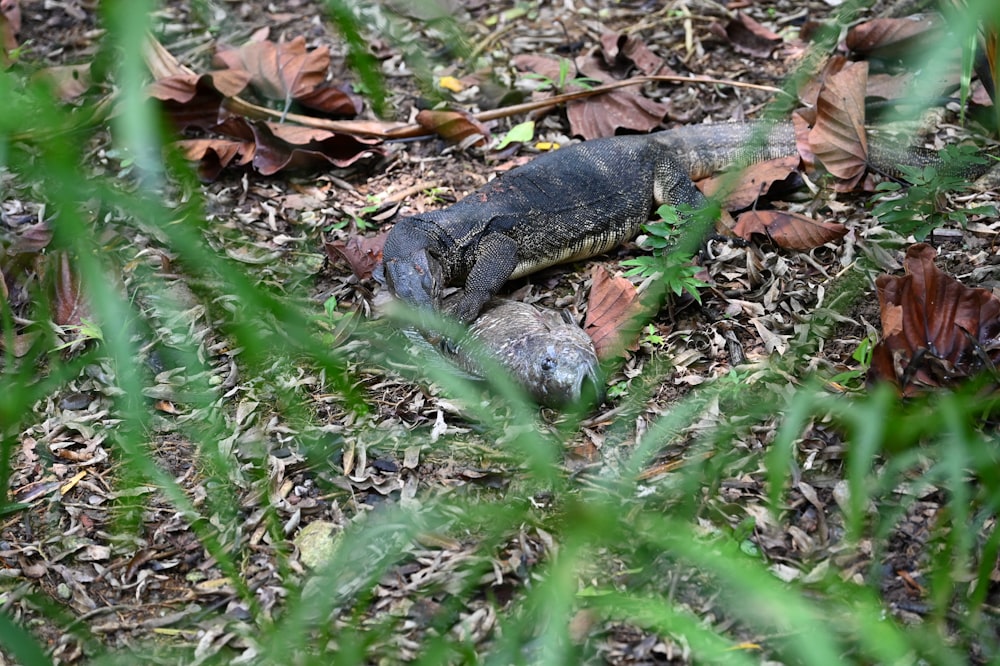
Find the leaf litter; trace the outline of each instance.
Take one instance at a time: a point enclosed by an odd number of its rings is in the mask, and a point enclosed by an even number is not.
[[[139,303],[159,313],[153,345],[143,356],[155,373],[149,389],[175,405],[153,419],[156,458],[200,507],[209,498],[196,447],[184,438],[179,419],[222,419],[221,449],[242,465],[265,464],[269,490],[263,494],[234,468],[229,473],[247,488],[241,497],[240,542],[252,547],[240,573],[251,584],[263,612],[278,612],[289,589],[278,553],[286,547],[266,526],[264,506],[271,506],[291,539],[314,523],[325,540],[381,503],[414,500],[423,488],[495,492],[516,486],[519,465],[473,434],[462,408],[433,387],[419,387],[358,357],[358,372],[376,412],[362,419],[345,411],[313,368],[290,365],[281,380],[313,405],[324,425],[316,431],[299,430],[271,406],[269,385],[239,373],[240,350],[228,349],[207,306],[174,275],[180,308],[157,307],[151,294]],[[97,366],[67,385],[58,398],[36,405],[34,424],[21,435],[10,488],[29,507],[3,525],[1,554],[10,576],[63,603],[109,645],[136,644],[174,627],[205,656],[225,651],[251,657],[256,649],[243,606],[228,577],[160,487],[121,487],[115,479],[110,447],[112,370]],[[610,381],[637,392],[645,370],[664,359],[675,367],[654,388],[624,441],[608,429],[615,408],[593,416],[573,450],[585,452],[587,465],[613,465],[617,452],[639,442],[647,425],[695,384],[724,375],[745,361],[751,370],[812,324],[809,315],[827,306],[823,283],[869,251],[862,236],[878,227],[835,199],[827,210],[850,230],[838,243],[816,241],[809,252],[782,252],[768,245],[709,242],[705,269],[711,282],[702,308],[668,306]],[[360,241],[356,226],[339,224],[370,205],[369,196],[429,180],[468,193],[483,181],[479,158],[430,142],[397,156],[391,173],[335,172],[315,176],[317,205],[303,210],[285,182],[233,178],[221,169],[228,164],[250,164],[262,142],[273,152],[259,163],[272,170],[309,166],[294,156],[305,145],[326,162],[332,149],[312,134],[290,140],[259,119],[241,118],[203,156],[216,152],[208,203],[211,223],[240,234],[219,233],[214,239],[230,251],[266,250],[257,278],[278,283],[299,272],[315,278],[318,303],[332,295],[343,312],[367,303],[369,247]],[[763,511],[764,478],[748,460],[774,438],[774,422],[732,442],[736,460],[726,469],[705,509],[735,526],[751,519],[754,545],[793,578],[833,566],[850,579],[867,565],[865,553],[842,554],[839,472],[846,456],[841,432],[825,423],[809,424],[796,446],[806,465],[788,496],[788,523],[774,522]],[[412,640],[435,626],[450,582],[478,568],[484,553],[454,540],[428,538],[376,585],[370,614],[407,614],[410,636],[396,636],[399,659],[416,658]],[[525,527],[497,549],[481,582],[496,601],[469,600],[450,630],[474,644],[486,645],[501,611],[557,546],[541,527]],[[583,618],[575,632],[611,662],[687,661],[684,641],[621,623]],[[941,506],[930,492],[908,510],[887,559],[900,574],[883,585],[885,599],[900,609],[921,592],[919,574],[926,530]],[[199,130],[215,131],[244,74],[187,78],[176,118]],[[511,286],[525,300],[587,312],[600,309],[584,300],[589,266],[555,268]],[[191,335],[220,383],[220,409],[183,398],[177,391],[194,379],[171,372],[167,343]],[[589,55],[591,71],[609,77],[669,54],[660,41],[645,49],[609,30]],[[685,86],[671,92],[669,108],[686,119],[739,117],[755,97],[738,100]],[[872,315],[872,300],[848,313],[827,347],[808,361],[814,367],[843,369]],[[835,125],[817,133],[822,154],[846,149],[844,179],[855,180],[864,158],[862,132],[839,144],[832,137],[863,122],[855,117],[840,118],[826,105],[818,115]],[[700,611],[706,622],[726,622],[726,610],[706,593],[712,588],[697,572],[682,571],[673,583],[674,599]],[[971,358],[960,334],[948,333],[925,308],[926,328],[946,331],[927,384]],[[104,531],[114,504],[132,499],[143,505],[142,525],[133,541],[115,543]],[[22,286],[44,272],[30,260],[4,269],[4,297],[22,319],[32,305]],[[993,274],[983,255],[997,229],[982,221],[963,234],[973,271],[981,281]],[[979,304],[979,313],[958,326],[991,357],[989,298],[978,295],[961,301]],[[11,257],[35,255],[49,243],[44,226],[3,236]],[[694,50],[684,65],[695,73],[724,75],[733,66],[731,53]],[[86,650],[84,641],[40,628],[60,663],[79,661]],[[137,261],[172,276],[171,262],[151,238],[135,236]],[[910,286],[920,280],[950,291],[957,289],[922,257],[920,265],[906,260]],[[306,437],[316,437],[341,453],[322,465],[307,461],[296,448]],[[663,478],[695,453],[678,446],[660,453],[650,479]],[[54,315],[70,322],[79,311],[73,277],[62,269],[62,305]],[[25,30],[37,43],[57,37],[33,33],[44,19],[36,7],[26,10]],[[323,251],[335,242],[350,266],[323,269]],[[300,540],[291,570],[324,558]],[[784,67],[770,59],[756,62],[768,83],[783,78]],[[267,80],[285,95],[298,84],[278,67]],[[898,329],[890,319],[885,345],[911,354],[919,349],[910,340],[892,347]],[[31,205],[15,198],[4,202],[4,234],[17,208]],[[345,168],[368,149],[356,144],[342,151]],[[553,117],[539,127],[543,136],[558,136],[563,126]],[[625,579],[624,563],[610,561],[602,574]],[[542,31],[524,38],[540,53],[548,49]],[[26,617],[37,617],[35,609],[13,597],[8,603]],[[623,9],[609,21],[633,25],[638,17]],[[188,30],[183,9],[172,8],[166,15]],[[126,287],[141,293],[139,274],[126,276]],[[884,270],[898,269],[897,258],[881,256]],[[438,441],[420,443],[423,428]],[[234,529],[222,514],[209,517]],[[697,32],[696,42],[719,37]],[[627,248],[611,255],[611,261],[634,250]],[[913,286],[896,291],[919,296]],[[909,301],[891,301],[907,312]]]

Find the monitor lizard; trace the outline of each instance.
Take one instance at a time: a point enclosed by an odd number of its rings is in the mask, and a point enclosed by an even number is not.
[[[557,264],[599,255],[634,237],[660,204],[701,208],[707,201],[692,181],[727,168],[798,154],[791,122],[764,123],[760,122],[689,126],[643,135],[616,136],[588,141],[548,153],[501,175],[446,209],[406,217],[395,224],[384,245],[382,279],[395,296],[415,307],[442,311],[467,324],[473,321],[487,302],[498,293],[505,282]],[[875,168],[899,177],[898,165],[922,166],[939,162],[935,152],[918,148],[896,149],[869,138],[869,160]],[[442,305],[442,293],[446,285],[460,286],[462,290]]]

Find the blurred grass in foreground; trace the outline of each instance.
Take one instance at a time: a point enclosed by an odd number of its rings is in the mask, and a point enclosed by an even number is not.
[[[133,179],[86,178],[86,155],[96,130],[75,128],[78,116],[59,106],[40,83],[24,84],[18,72],[0,73],[0,99],[11,100],[0,120],[0,153],[18,185],[2,196],[43,198],[57,233],[52,247],[69,251],[80,274],[103,341],[71,356],[52,351],[61,343],[47,324],[46,285],[37,286],[36,343],[23,358],[6,353],[2,362],[0,478],[4,486],[0,515],[13,515],[22,508],[9,503],[9,463],[37,402],[57,393],[88,366],[100,365],[111,374],[117,427],[109,434],[122,465],[117,490],[144,483],[161,488],[232,582],[251,616],[233,627],[257,645],[259,663],[348,664],[395,659],[406,616],[368,614],[374,583],[406,559],[418,534],[441,534],[474,545],[475,554],[446,592],[427,590],[444,601],[419,649],[421,663],[576,663],[594,657],[592,644],[573,639],[570,628],[581,613],[658,632],[688,646],[695,661],[714,664],[758,664],[757,647],[741,644],[741,635],[767,636],[767,655],[789,663],[902,663],[965,664],[973,642],[987,659],[1000,658],[996,610],[988,600],[1000,542],[996,524],[1000,487],[997,441],[979,431],[984,416],[995,413],[995,401],[965,390],[902,404],[883,390],[856,397],[824,395],[821,377],[805,378],[794,388],[777,372],[758,377],[753,384],[720,381],[692,393],[657,420],[617,467],[585,481],[558,469],[563,439],[547,431],[522,429],[512,443],[522,478],[501,497],[422,494],[406,505],[389,503],[351,520],[329,562],[300,580],[284,562],[289,595],[275,616],[262,612],[240,569],[251,553],[240,528],[240,498],[254,490],[268,497],[267,462],[241,473],[224,447],[227,408],[197,347],[178,326],[174,340],[190,403],[210,417],[180,425],[197,446],[198,464],[211,495],[197,507],[151,451],[151,410],[143,396],[147,370],[139,362],[142,343],[180,312],[166,297],[154,308],[136,307],[137,295],[158,296],[169,290],[154,270],[129,271],[130,247],[104,248],[106,225],[136,225],[163,243],[235,348],[242,375],[274,390],[276,411],[286,420],[319,426],[300,393],[281,386],[282,369],[298,363],[322,370],[346,413],[364,414],[369,408],[342,358],[312,322],[322,306],[265,288],[204,241],[200,191],[186,164],[162,159],[160,121],[144,102],[140,49],[151,3],[108,2],[103,5],[109,47],[119,51],[120,110],[113,123],[120,148],[135,157]],[[873,566],[857,580],[843,581],[836,569],[816,570],[788,584],[778,578],[746,539],[753,525],[733,524],[708,504],[723,479],[765,470],[774,521],[786,517],[785,492],[800,470],[799,438],[816,422],[845,436],[846,453],[845,550],[871,545]],[[923,625],[905,626],[887,614],[877,598],[883,573],[878,556],[920,492],[898,493],[900,485],[944,488],[944,514],[927,542],[927,616]],[[485,653],[457,631],[465,601],[483,593],[479,581],[499,548],[527,525],[543,529],[555,545],[505,607],[497,606],[497,625]],[[509,424],[531,424],[537,416],[505,386],[498,387],[513,400],[510,414],[499,416],[483,405],[471,407],[487,442],[506,438]],[[716,594],[736,624],[716,632],[672,587],[678,579],[695,580],[704,599]],[[3,648],[23,663],[44,663],[43,648],[5,614],[0,615]],[[647,485],[639,476],[659,451],[683,446],[688,463],[662,481]],[[776,417],[780,422],[777,438],[763,454],[734,450],[733,442]],[[78,623],[71,628],[99,663],[131,663],[138,655],[104,647]],[[193,661],[193,643],[147,649],[165,660]],[[66,627],[72,622],[51,600],[36,599],[51,622]],[[312,456],[330,456],[322,441],[304,438],[296,443]],[[445,390],[461,396],[469,388],[459,380],[437,376]],[[2,321],[9,351],[15,323],[5,303]],[[286,539],[274,511],[264,519],[275,539]],[[139,530],[138,518],[123,510],[119,531]],[[634,424],[625,416],[607,430],[611,435],[631,432]],[[59,140],[4,140],[28,132]],[[544,510],[531,504],[539,492],[552,499]],[[209,662],[226,663],[235,656],[224,651]],[[629,414],[637,414],[643,396],[634,396]],[[561,427],[567,438],[577,430],[573,422]],[[413,441],[434,447],[418,432]],[[375,335],[364,325],[354,335]],[[714,425],[694,428],[708,416]]]

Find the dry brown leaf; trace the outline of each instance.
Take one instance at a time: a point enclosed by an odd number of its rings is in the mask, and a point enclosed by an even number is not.
[[[437,134],[448,141],[454,143],[462,143],[467,140],[473,142],[472,145],[483,145],[489,135],[489,130],[480,122],[471,116],[468,112],[456,110],[443,111],[423,110],[416,115],[416,121],[423,127]],[[481,137],[479,140],[472,141],[475,135]]]
[[[52,229],[46,221],[32,224],[16,228],[16,234],[10,246],[5,253],[8,256],[14,256],[25,253],[37,253],[49,246],[53,237]]]
[[[847,63],[842,70],[828,78],[818,97],[816,122],[809,134],[809,142],[811,150],[829,172],[840,180],[838,189],[848,191],[854,188],[864,175],[867,168],[867,141],[865,127],[865,108],[864,104],[868,67],[867,62]]]
[[[185,154],[187,159],[198,162],[198,168],[199,176],[203,182],[212,182],[218,177],[222,170],[231,164],[246,165],[252,162],[256,149],[255,144],[251,141],[245,141],[221,138],[181,140],[175,143]]]
[[[91,77],[90,64],[84,65],[69,65],[48,67],[38,72],[34,78],[39,78],[49,81],[57,97],[64,102],[70,102],[82,96],[90,87],[92,82]]]
[[[361,98],[352,91],[349,86],[322,85],[303,95],[295,96],[297,102],[309,108],[334,117],[354,117],[362,111],[363,105]]]
[[[18,0],[0,0],[0,63],[6,65],[10,63],[9,54],[18,48],[17,36],[21,28],[21,14]]]
[[[87,317],[87,309],[79,276],[71,262],[69,253],[65,251],[54,252],[55,274],[53,308],[52,316],[55,323],[62,326],[78,326],[82,324],[82,320]]]
[[[299,35],[290,42],[251,41],[238,48],[220,49],[215,56],[216,62],[233,70],[248,72],[250,76],[250,83],[259,94],[266,98],[274,100],[285,100],[311,94],[325,82],[330,63],[329,48],[322,47],[308,51],[305,45],[305,38]]]
[[[737,174],[726,173],[699,181],[697,185],[706,196],[711,197],[722,196],[722,208],[729,210],[738,210],[752,205],[759,197],[765,193],[772,183],[783,180],[796,171],[799,166],[800,158],[796,155],[757,163],[746,167]],[[722,193],[721,188],[726,188]]]
[[[588,139],[614,135],[621,127],[643,133],[658,127],[671,108],[668,103],[657,102],[642,95],[640,90],[632,88],[622,88],[566,103],[566,111],[572,134]],[[569,74],[573,77],[589,77],[603,84],[617,81],[607,64],[608,59],[617,60],[596,49],[589,54],[575,59],[576,71]],[[558,80],[560,75],[560,59],[553,56],[523,55],[513,58],[514,65],[521,71],[529,71],[554,81]],[[646,68],[654,65],[644,57],[637,56]],[[661,68],[659,74],[672,74],[670,70],[665,71]],[[626,43],[626,47],[630,50],[639,48]],[[578,90],[573,86],[567,86],[567,91]],[[551,93],[541,93],[547,97]]]
[[[897,57],[924,45],[930,46],[929,41],[933,38],[941,38],[943,22],[938,14],[923,14],[904,18],[878,18],[856,25],[848,31],[845,41],[847,48],[857,53],[868,55],[878,55],[884,57]]]
[[[659,126],[670,111],[670,105],[652,100],[641,94],[641,88],[623,88],[577,101],[569,102],[566,107],[567,118],[570,123],[571,133],[587,139],[616,135],[618,129],[627,129],[639,132],[647,132]],[[598,81],[602,84],[618,80],[606,66],[604,56],[596,49],[588,55],[577,57],[576,63],[579,74]]]
[[[803,83],[798,92],[799,100],[808,108],[815,107],[820,91],[825,87],[827,79],[832,76],[841,71],[848,62],[846,57],[840,54],[836,54],[829,57],[824,64],[822,70]]]
[[[226,99],[238,93],[244,89],[249,79],[247,73],[229,70],[221,72],[215,72],[199,76],[192,74],[181,74],[154,81],[147,89],[150,96],[161,101],[165,112],[175,127],[181,130],[190,128],[207,129],[214,129],[226,115],[223,105]]]
[[[368,237],[357,235],[350,237],[346,242],[338,240],[323,243],[326,253],[332,263],[337,263],[342,260],[346,261],[355,275],[360,279],[366,279],[371,277],[373,271],[382,258],[382,251],[388,231],[380,233],[373,237]]]
[[[781,37],[744,13],[739,13],[736,18],[729,22],[723,30],[723,34],[730,42],[736,51],[761,58],[767,58],[782,41]]]
[[[635,286],[622,276],[612,276],[606,268],[596,264],[591,271],[592,284],[584,326],[584,330],[592,338],[598,359],[605,360],[622,356],[626,349],[635,349],[635,336],[637,331],[633,330],[633,320],[641,311],[641,307]]]
[[[284,169],[306,169],[329,164],[340,167],[348,166],[360,159],[384,153],[384,149],[375,141],[344,134],[339,134],[324,130],[265,122],[251,122],[250,127],[253,132],[256,148],[252,162],[255,169],[263,175],[272,175]]]
[[[623,76],[628,75],[629,71],[633,66],[644,75],[655,75],[661,73],[666,67],[663,59],[653,53],[641,39],[627,34],[607,31],[602,34],[600,38],[603,61],[609,71],[619,72]]]
[[[779,248],[802,251],[814,248],[843,237],[847,231],[846,226],[836,223],[816,221],[804,215],[773,210],[749,211],[738,216],[734,234],[746,240],[750,240],[753,234],[762,234],[768,236]]]
[[[231,70],[221,70],[200,75],[183,73],[156,80],[148,86],[147,92],[150,96],[161,101],[171,101],[186,104],[191,102],[200,94],[204,92],[199,86],[212,91],[223,97],[235,96],[244,90],[251,77],[247,72]]]
[[[868,381],[887,381],[896,385],[904,396],[912,396],[926,388],[950,385],[988,368],[992,369],[1000,359],[1000,301],[987,289],[966,287],[953,277],[941,271],[934,263],[936,251],[928,244],[916,244],[907,249],[904,276],[880,276],[876,281],[880,303],[883,338],[874,348]]]

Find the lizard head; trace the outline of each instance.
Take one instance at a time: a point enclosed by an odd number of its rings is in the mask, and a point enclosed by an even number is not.
[[[383,273],[386,284],[394,295],[405,302],[418,308],[439,309],[443,280],[443,273],[440,263],[425,249],[418,249],[406,255],[384,260]]]

